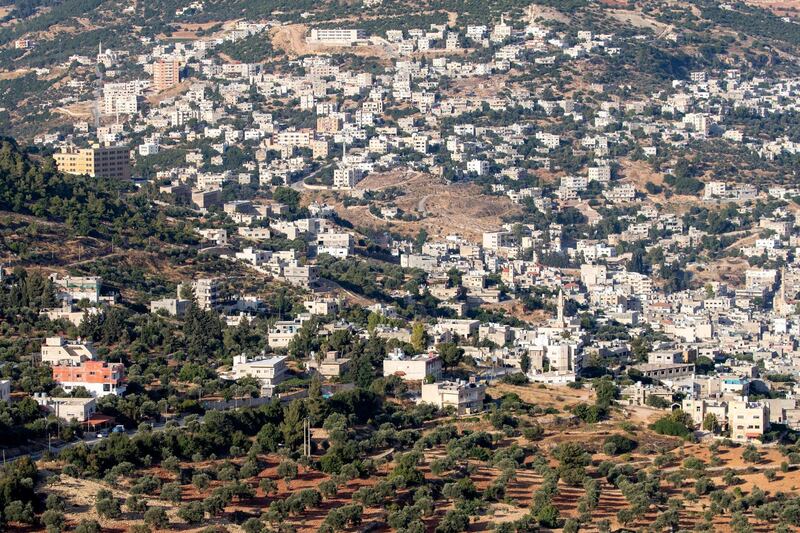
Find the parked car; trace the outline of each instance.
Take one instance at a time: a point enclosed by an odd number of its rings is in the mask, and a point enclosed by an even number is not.
[[[124,426],[124,425],[119,424],[121,425],[117,425],[112,429],[112,433],[125,433],[126,430]]]

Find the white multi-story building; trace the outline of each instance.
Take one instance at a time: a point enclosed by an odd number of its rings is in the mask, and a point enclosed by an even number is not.
[[[484,232],[482,238],[483,248],[489,250],[497,250],[508,245],[510,242],[513,236],[510,231],[499,231],[495,232]]]
[[[429,376],[435,379],[439,379],[442,371],[442,362],[438,355],[434,353],[425,353],[410,357],[403,356],[402,352],[398,351],[383,360],[383,376],[397,376],[406,381],[423,381]]]
[[[69,392],[79,388],[84,388],[94,397],[100,397],[108,395],[122,396],[126,390],[125,373],[125,366],[121,363],[110,363],[103,361],[86,360],[78,365],[57,365],[52,368],[52,378],[64,391]]]
[[[218,308],[220,304],[219,285],[218,280],[209,278],[201,278],[190,283],[187,287],[193,294],[198,306],[202,309],[207,310]],[[178,286],[178,298],[182,297],[184,283]]]
[[[353,189],[360,180],[363,173],[360,170],[352,167],[345,167],[343,168],[338,168],[334,169],[333,186],[336,189]]]
[[[359,41],[362,41],[368,38],[368,33],[362,29],[326,28],[315,28],[311,30],[309,41],[317,43],[336,45],[343,45],[350,46]]]
[[[270,347],[275,348],[287,348],[292,340],[300,330],[302,327],[303,323],[297,320],[292,321],[277,321],[274,326],[268,330],[267,342]]]
[[[482,176],[486,174],[489,169],[489,165],[488,161],[476,159],[474,159],[467,162],[467,170],[468,172],[477,174],[478,176]]]
[[[438,383],[422,384],[421,402],[432,404],[441,409],[452,407],[458,415],[482,412],[485,395],[485,385],[480,383],[466,382],[442,382]]]
[[[765,403],[759,402],[750,402],[745,399],[740,401],[730,401],[728,405],[728,422],[732,440],[743,441],[757,439],[762,436],[768,427],[769,414],[768,407]]]
[[[354,245],[353,237],[350,233],[342,232],[326,232],[317,235],[317,254],[327,254],[337,258],[345,258],[353,253]]]
[[[92,360],[96,359],[96,354],[91,343],[78,340],[67,340],[61,337],[47,337],[41,348],[41,362],[53,365],[78,365],[88,360]]]
[[[83,300],[87,300],[90,303],[99,303],[100,299],[100,291],[102,283],[102,278],[95,276],[84,277],[70,276],[66,276],[60,279],[57,274],[52,274],[50,277],[56,288],[58,298],[69,304]]]
[[[237,380],[244,377],[253,377],[259,380],[262,389],[268,392],[267,396],[271,396],[274,387],[286,379],[287,371],[285,356],[262,357],[249,359],[244,355],[233,357],[233,366],[231,372],[227,375],[232,379]]]
[[[139,110],[140,91],[137,83],[108,83],[103,86],[103,92],[104,114],[137,114]]]
[[[596,181],[600,183],[608,183],[611,178],[611,168],[608,166],[596,166],[588,168],[588,181]]]

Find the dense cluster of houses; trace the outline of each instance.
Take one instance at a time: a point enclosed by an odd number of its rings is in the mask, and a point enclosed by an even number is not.
[[[777,422],[800,428],[793,392],[777,400],[769,375],[798,376],[798,322],[795,305],[800,288],[796,210],[778,206],[749,230],[759,237],[740,247],[742,256],[781,264],[776,268],[748,267],[741,282],[712,281],[700,289],[667,290],[655,274],[633,266],[625,245],[640,243],[668,266],[698,248],[712,232],[650,199],[640,183],[616,175],[618,149],[632,144],[644,159],[657,157],[661,146],[673,149],[712,139],[723,140],[766,160],[797,152],[797,145],[785,138],[749,138],[731,124],[731,110],[740,109],[764,117],[797,109],[800,81],[743,76],[737,68],[695,72],[662,91],[623,100],[596,82],[588,87],[594,98],[577,100],[512,83],[503,89],[454,94],[447,86],[454,81],[484,83],[513,72],[616,55],[647,36],[602,34],[583,29],[560,33],[535,22],[510,25],[503,18],[496,24],[392,30],[379,37],[357,28],[312,28],[307,43],[338,48],[379,46],[391,59],[390,68],[360,71],[321,53],[289,61],[280,72],[257,63],[225,62],[213,51],[219,46],[260,35],[280,23],[241,22],[223,35],[183,42],[142,41],[150,51],[131,58],[149,77],[130,81],[114,68],[128,52],[101,48],[96,58],[74,57],[69,61],[106,66],[99,114],[125,118],[102,126],[78,122],[70,134],[43,134],[36,141],[68,150],[72,144],[129,145],[138,161],[179,148],[185,152],[178,163],[156,174],[164,200],[192,207],[197,213],[222,212],[227,223],[197,229],[205,250],[258,273],[314,292],[320,279],[315,259],[322,254],[346,261],[357,252],[358,233],[337,224],[333,207],[313,203],[306,218],[287,217],[288,207],[273,199],[224,199],[226,184],[328,189],[363,198],[359,183],[367,174],[408,167],[440,176],[490,180],[489,190],[545,213],[576,208],[592,227],[604,221],[598,206],[625,209],[613,217],[622,229],[595,239],[566,239],[563,225],[506,224],[472,242],[456,234],[421,244],[396,238],[389,245],[400,266],[426,272],[425,287],[454,316],[425,323],[429,347],[416,354],[393,353],[383,364],[384,375],[422,382],[421,400],[466,413],[481,409],[485,387],[478,378],[467,382],[445,381],[436,345],[455,341],[480,368],[523,370],[531,381],[555,384],[574,382],[587,367],[606,359],[642,378],[624,394],[634,406],[659,397],[671,405],[678,396],[699,427],[710,412],[737,440],[756,438]],[[306,302],[306,312],[270,326],[267,344],[276,353],[236,357],[228,378],[256,377],[268,395],[287,375],[284,351],[312,316],[337,317],[338,302],[317,294]],[[95,396],[124,393],[124,367],[96,361],[90,348],[75,342],[49,338],[42,349],[42,361],[53,364],[53,377],[65,390],[82,385]],[[221,279],[201,278],[179,288],[175,297],[151,301],[151,311],[179,316],[186,312],[191,295],[202,309],[219,311],[232,326],[257,314],[264,304],[252,295],[221,295]],[[698,205],[736,204],[740,217],[754,210],[754,202],[794,198],[797,190],[777,186],[761,191],[753,183],[716,180],[706,183]],[[469,318],[473,309],[533,295],[553,313],[551,319],[520,325]],[[98,279],[54,280],[67,296],[62,307],[46,313],[79,323],[84,315],[77,302],[101,303]],[[560,175],[554,187],[535,186],[528,178],[534,168],[552,169],[554,156],[566,145],[587,155],[589,163],[579,171]],[[349,361],[333,351],[307,361],[307,367],[329,379],[345,375]],[[341,320],[326,325],[408,342],[411,329],[380,325],[371,334]],[[475,112],[517,113],[518,121],[476,125]],[[631,339],[655,334],[658,338],[644,358],[632,352]],[[307,252],[265,246],[274,237],[305,241]],[[597,335],[597,326],[623,326],[627,335],[609,340]],[[245,160],[228,169],[234,147],[246,147]],[[571,267],[547,266],[551,254],[567,257]],[[396,310],[381,303],[370,310],[390,319]],[[563,131],[565,120],[581,125],[579,137]],[[589,325],[573,312],[577,306],[597,319]],[[271,111],[277,101],[291,107],[289,116]],[[390,202],[379,211],[387,219],[399,213]],[[702,375],[696,370],[699,358],[712,361]],[[411,110],[389,120],[388,109]],[[679,41],[680,34],[668,31],[662,38]],[[330,181],[316,180],[327,168]]]

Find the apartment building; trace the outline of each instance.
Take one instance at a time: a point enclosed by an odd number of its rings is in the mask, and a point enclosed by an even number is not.
[[[728,402],[715,399],[699,399],[685,398],[682,403],[682,410],[691,416],[694,424],[699,427],[701,427],[706,416],[710,414],[714,415],[721,428],[727,427],[728,421]]]
[[[383,360],[383,375],[387,377],[390,376],[397,376],[406,381],[423,381],[429,376],[438,379],[441,377],[442,367],[442,362],[438,355],[434,353],[425,353],[416,355],[411,357],[407,357],[400,351],[393,354]]]
[[[467,172],[473,173],[479,176],[483,176],[487,173],[489,169],[489,165],[488,161],[482,160],[474,159],[467,162]]]
[[[329,141],[324,139],[315,139],[310,142],[310,146],[312,150],[312,157],[315,159],[325,159],[329,156],[330,152],[331,146]]]
[[[184,316],[189,307],[190,301],[185,299],[181,299],[180,294],[180,290],[178,290],[177,298],[167,298],[156,300],[152,300],[150,303],[150,313],[157,313],[162,311],[171,316],[181,317]]]
[[[134,83],[108,83],[103,88],[103,110],[105,114],[129,114],[134,115],[139,112],[140,95],[138,85]]]
[[[93,397],[100,397],[113,394],[120,396],[124,393],[126,388],[125,379],[125,366],[120,363],[110,363],[102,361],[87,360],[78,365],[57,365],[52,368],[52,377],[57,384],[68,393],[79,387],[85,387]]]
[[[440,319],[436,326],[436,330],[444,332],[448,332],[453,335],[457,335],[463,338],[471,337],[479,332],[480,321],[472,319]]]
[[[306,147],[310,146],[313,139],[313,130],[286,130],[276,134],[274,140],[276,144],[283,146]]]
[[[670,380],[690,376],[694,374],[695,369],[694,364],[688,363],[664,364],[657,364],[645,363],[643,364],[635,365],[631,367],[642,373],[642,375],[648,378],[662,380]]]
[[[594,167],[588,167],[588,181],[596,181],[600,183],[608,183],[611,178],[611,168],[608,166],[598,166]]]
[[[94,145],[89,148],[68,147],[53,156],[59,171],[77,175],[87,175],[91,177],[99,177],[121,179],[131,179],[131,173],[130,152],[128,148],[123,146],[106,146]]]
[[[102,278],[95,276],[66,276],[61,278],[55,273],[49,276],[57,291],[57,297],[65,303],[68,304],[85,300],[91,303],[99,303],[100,299],[100,292],[102,284]]]
[[[300,330],[302,327],[303,323],[297,320],[292,321],[277,321],[274,326],[268,330],[267,339],[268,345],[273,348],[287,348],[292,340]]]
[[[317,234],[317,254],[327,254],[337,258],[345,258],[352,254],[354,249],[354,242],[352,234],[344,232],[330,232]]]
[[[188,285],[181,284],[178,288],[178,296],[182,297],[183,288],[185,287],[192,292],[197,303],[200,308],[205,310],[216,309],[221,305],[221,300],[219,290],[219,284],[218,280],[210,278],[202,278],[193,281]]]
[[[768,427],[768,421],[769,417],[767,405],[761,402],[750,402],[746,400],[732,401],[728,403],[728,417],[729,427],[732,439],[738,441],[745,441],[760,438]]]
[[[432,404],[441,409],[452,407],[458,415],[477,413],[482,412],[485,395],[485,385],[477,383],[460,381],[462,382],[445,382],[426,384],[422,385],[421,402]]]
[[[193,190],[191,194],[191,200],[193,205],[200,209],[207,209],[211,207],[222,205],[221,189],[217,188],[207,190]]]
[[[351,167],[341,167],[334,170],[333,183],[333,187],[336,189],[352,189],[361,180],[362,172],[358,169]]]
[[[265,357],[261,357],[249,359],[244,355],[233,357],[233,367],[229,377],[235,380],[245,377],[253,377],[259,380],[263,391],[265,389],[270,397],[274,387],[285,380],[287,372],[286,361],[286,357],[282,356]]]
[[[326,44],[350,46],[359,41],[365,40],[368,36],[366,31],[362,29],[326,28],[315,28],[311,30],[309,41],[319,43]]]
[[[82,423],[90,419],[97,410],[96,400],[94,397],[88,398],[58,397],[52,397],[42,393],[32,396],[38,405],[52,415],[60,419],[68,421],[74,420]]]
[[[86,361],[96,359],[96,354],[91,343],[78,340],[68,340],[61,337],[48,337],[42,345],[40,352],[41,363],[47,363],[54,366],[59,365],[79,365]]]
[[[338,378],[347,372],[350,366],[350,359],[339,357],[337,351],[328,351],[319,362],[312,358],[307,364],[308,368],[317,372],[324,378]]]
[[[498,231],[496,232],[484,232],[482,238],[483,247],[488,250],[496,250],[502,247],[508,246],[513,239],[512,233],[508,231]]]
[[[315,298],[304,301],[304,307],[309,314],[320,316],[326,316],[335,314],[339,307],[338,301],[333,298]]]
[[[264,228],[258,227],[254,228],[246,227],[239,227],[237,231],[239,235],[245,239],[259,241],[263,240],[267,240],[271,238],[271,232],[269,228]]]
[[[169,89],[178,84],[181,80],[181,72],[180,63],[175,60],[164,60],[153,63],[153,87],[158,91],[163,91]]]
[[[314,265],[288,265],[283,268],[282,277],[291,284],[300,287],[309,288],[317,282],[318,278],[318,268]]]

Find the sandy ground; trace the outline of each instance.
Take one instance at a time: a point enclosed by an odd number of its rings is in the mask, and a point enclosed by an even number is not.
[[[796,16],[800,15],[800,0],[744,0],[744,3],[755,6],[771,10],[777,14],[782,16],[786,15],[791,16]]]
[[[486,304],[482,305],[483,308],[490,310],[502,310],[508,315],[529,323],[536,324],[541,324],[552,318],[550,314],[542,310],[538,310],[531,312],[527,312],[518,300],[508,300],[503,302]]]
[[[503,90],[509,88],[508,81],[509,76],[504,74],[497,74],[488,78],[475,77],[461,78],[453,80],[448,91],[454,96],[464,94],[468,96],[486,98],[495,97]]]
[[[739,258],[724,258],[711,264],[707,264],[701,272],[695,268],[690,269],[694,281],[700,284],[710,281],[717,281],[726,282],[732,285],[737,286],[744,282],[744,273],[748,266],[746,260]]]
[[[190,79],[181,81],[178,85],[164,91],[151,95],[146,98],[151,105],[157,104],[164,100],[178,96],[188,91],[194,81]]]
[[[422,216],[421,220],[409,222],[397,220],[383,220],[370,214],[367,206],[344,208],[340,205],[340,215],[359,227],[386,228],[407,235],[415,235],[423,227],[431,236],[442,237],[447,235],[458,234],[473,241],[479,241],[483,232],[497,229],[502,223],[501,218],[519,211],[520,207],[512,203],[507,197],[485,196],[477,185],[469,184],[447,184],[443,181],[423,173],[399,171],[368,175],[357,187],[363,190],[379,190],[397,186],[406,192],[393,202],[406,213]]]
[[[56,112],[63,114],[73,119],[82,120],[90,120],[93,116],[93,102],[79,102],[68,106],[55,108]]]
[[[624,158],[619,161],[620,166],[621,182],[631,182],[639,190],[644,191],[647,182],[651,182],[657,185],[663,185],[663,174],[653,170],[651,165],[645,161],[636,161]]]
[[[489,388],[488,392],[494,397],[499,397],[503,394],[508,393],[516,393],[523,401],[544,407],[555,407],[559,409],[563,409],[581,402],[589,402],[593,401],[594,393],[591,389],[574,389],[567,387],[559,387],[547,385],[532,384],[524,386],[518,386],[502,383],[500,383]]]
[[[9,80],[18,78],[23,76],[27,74],[32,71],[29,69],[17,69],[19,70],[0,72],[0,80]]]
[[[526,10],[525,18],[528,23],[539,21],[554,21],[566,23],[570,21],[569,17],[560,11],[552,7],[540,5],[532,4]]]
[[[389,58],[389,53],[387,47],[378,44],[350,47],[331,46],[309,43],[306,38],[309,28],[304,24],[292,24],[274,28],[270,31],[273,47],[283,51],[290,57],[295,57],[312,54],[323,54],[335,52],[350,53],[361,56],[383,58]]]
[[[639,13],[626,10],[608,10],[607,13],[622,22],[628,23],[637,28],[649,28],[658,31],[664,30],[670,26],[668,25],[646,16]]]

